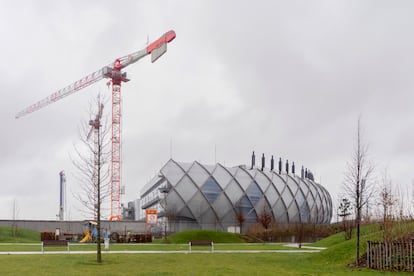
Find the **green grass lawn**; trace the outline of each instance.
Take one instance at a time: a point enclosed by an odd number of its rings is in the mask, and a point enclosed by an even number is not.
[[[395,275],[395,273],[380,273],[376,271],[362,270],[353,270],[342,264],[319,261],[315,262],[313,255],[319,253],[303,254],[262,253],[222,254],[218,253],[208,254],[192,253],[194,254],[125,254],[103,255],[103,264],[97,264],[95,255],[10,255],[0,256],[0,275],[7,275],[236,275],[358,275]]]
[[[97,264],[95,254],[31,255],[0,255],[0,275],[235,275],[330,275],[404,275],[408,273],[385,272],[363,269],[354,269],[348,265],[353,262],[355,254],[355,240],[345,241],[341,232],[311,245],[327,247],[324,251],[316,253],[201,253],[151,254],[103,254],[103,264]],[[181,234],[181,238],[171,237],[169,241],[172,244],[110,244],[110,250],[130,251],[139,250],[181,250],[185,253],[188,248],[187,241],[193,239],[208,239],[204,235],[210,235],[212,241],[220,238],[221,232],[215,232],[213,237],[211,233],[187,233]],[[250,244],[242,243],[216,243],[215,250],[239,250],[289,249],[277,244]],[[18,251],[33,246],[33,251],[40,251],[40,243],[37,239],[35,244],[29,245],[21,243],[11,243],[11,239],[2,238],[9,243],[0,243],[0,251]],[[361,245],[368,239],[378,239],[381,233],[377,225],[362,228]],[[72,244],[70,250],[95,250],[96,244]],[[172,242],[183,238],[185,242],[176,244]],[[19,237],[26,243],[31,239]],[[47,248],[47,251],[54,251],[56,248]],[[62,251],[67,248],[57,247]],[[32,241],[36,239],[34,234]]]
[[[23,243],[40,242],[40,233],[35,231],[24,229],[18,229],[16,233],[16,236],[13,236],[11,227],[0,227],[0,243]]]

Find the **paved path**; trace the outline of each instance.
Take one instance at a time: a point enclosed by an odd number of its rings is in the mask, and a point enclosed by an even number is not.
[[[102,250],[102,254],[178,254],[217,253],[317,253],[327,248],[320,247],[315,247],[303,245],[301,247],[308,250],[299,249],[297,250],[289,249],[291,250],[214,250],[214,252],[207,250],[192,250],[191,252],[187,250],[167,251],[163,251],[157,250],[153,251],[149,250],[141,251],[134,251],[130,250],[126,251],[108,251]],[[13,251],[9,252],[0,252],[0,255],[43,255],[66,254],[96,254],[96,251],[47,251],[43,252],[39,251]],[[284,246],[289,247],[299,248],[298,244],[292,243],[288,244],[284,244]]]
[[[107,251],[102,251],[102,254],[186,254],[209,253],[313,253],[322,251],[320,250],[214,250],[214,252],[197,250],[192,250],[192,252],[186,251]],[[0,255],[43,255],[66,254],[96,254],[96,251],[47,251],[43,252],[35,251],[24,251],[22,252],[15,251],[11,252],[0,252]]]
[[[302,244],[301,248],[308,249],[318,250],[319,251],[327,249],[324,247],[316,247],[304,245]],[[283,244],[283,246],[290,247],[299,248],[299,244],[297,243],[290,243],[288,244]]]

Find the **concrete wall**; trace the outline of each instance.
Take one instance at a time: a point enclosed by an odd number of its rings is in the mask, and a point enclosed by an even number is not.
[[[65,221],[43,220],[0,220],[0,226],[10,226],[15,225],[19,228],[32,230],[40,232],[55,232],[56,228],[60,228],[60,233],[75,234],[79,234],[83,233],[84,229],[84,224],[89,221]],[[146,226],[145,222],[135,221],[101,221],[101,229],[103,230],[107,229],[111,232],[117,232],[120,234],[124,234],[125,232],[138,233],[146,233]]]

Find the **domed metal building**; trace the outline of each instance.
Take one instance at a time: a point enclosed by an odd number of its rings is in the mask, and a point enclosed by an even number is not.
[[[313,180],[313,176],[304,172],[302,167],[300,175],[295,175],[294,168],[289,174],[289,166],[286,162],[286,171],[282,173],[280,160],[278,173],[273,170],[273,156],[270,170],[264,168],[264,156],[261,168],[254,167],[254,158],[250,169],[245,166],[226,167],[218,163],[214,165],[204,165],[197,162],[187,163],[177,162],[171,159],[163,166],[158,175],[154,178],[142,189],[140,203],[142,209],[157,209],[159,218],[161,222],[167,218],[169,231],[179,231],[187,229],[213,229],[226,231],[237,228],[240,222],[238,218],[243,217],[243,229],[257,222],[257,218],[264,213],[269,214],[274,222],[281,223],[307,223],[326,224],[331,221],[332,211],[332,200],[327,190]]]

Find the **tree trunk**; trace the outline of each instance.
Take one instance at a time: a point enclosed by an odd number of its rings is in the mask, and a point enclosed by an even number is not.
[[[357,212],[356,217],[357,228],[356,247],[356,266],[360,265],[359,264],[360,248],[360,222],[361,218],[360,213],[361,209],[360,202],[360,185],[359,180],[357,180],[356,191],[356,200],[357,204],[356,209]]]
[[[97,167],[98,165],[97,176],[97,180],[98,178],[97,185],[97,207],[96,205],[97,211],[97,261],[98,263],[102,263],[101,247],[101,219],[100,221],[101,215],[101,199],[100,192],[101,194],[100,188],[101,176],[100,171],[101,173],[101,145],[99,142],[98,147],[98,162]],[[100,141],[100,127],[98,130],[98,141]]]
[[[356,241],[357,239],[356,244],[356,266],[359,266],[360,250],[360,215],[359,218],[357,220],[357,236]]]

